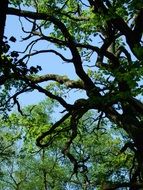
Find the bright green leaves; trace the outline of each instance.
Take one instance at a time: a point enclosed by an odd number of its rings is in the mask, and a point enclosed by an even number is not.
[[[3,154],[5,154],[4,160],[9,159],[10,161],[9,165],[1,165],[3,172],[3,176],[0,180],[0,187],[7,187],[12,190],[16,188],[27,190],[39,188],[37,189],[44,189],[45,186],[52,189],[59,190],[59,189],[63,190],[68,182],[69,172],[69,167],[65,168],[64,167],[61,159],[63,159],[57,145],[61,142],[59,140],[54,147],[50,147],[49,149],[41,150],[35,145],[35,141],[38,135],[47,130],[51,125],[51,117],[53,106],[47,99],[37,105],[26,107],[23,111],[24,115],[23,117],[19,114],[12,114],[7,121],[1,123],[1,125],[7,126],[2,128],[3,139],[0,139],[1,144],[0,145],[0,150],[3,150],[2,146],[5,146],[4,141],[11,142],[15,142],[16,146],[12,146],[15,152],[15,157],[14,155],[12,159],[10,156],[11,152],[10,147],[8,142],[4,148]],[[7,131],[4,136],[4,130],[8,130]],[[17,133],[17,134],[14,134],[14,130]],[[19,132],[22,135],[17,135]]]
[[[15,6],[16,7],[20,5],[29,6],[30,6],[34,3],[32,2],[37,2],[33,0],[10,0],[11,5]]]
[[[98,114],[94,112],[89,112],[78,122],[77,134],[76,138],[72,142],[69,151],[74,157],[79,165],[78,171],[78,175],[71,175],[73,171],[73,166],[67,158],[63,156],[61,152],[71,137],[70,124],[70,120],[67,120],[61,125],[54,130],[52,134],[45,138],[46,142],[50,141],[48,148],[40,150],[35,144],[36,139],[41,133],[50,129],[52,125],[52,115],[53,107],[52,102],[45,100],[37,105],[29,106],[23,109],[24,117],[19,114],[12,114],[6,122],[1,122],[2,125],[7,126],[7,130],[11,135],[14,134],[14,139],[18,147],[15,151],[16,155],[8,167],[12,168],[9,173],[7,166],[3,169],[5,173],[3,179],[1,179],[0,186],[4,185],[6,180],[12,184],[14,178],[18,185],[20,182],[20,188],[27,190],[33,189],[36,187],[43,189],[45,185],[50,188],[55,190],[64,189],[68,186],[72,188],[83,189],[85,184],[84,181],[86,175],[90,181],[88,185],[88,190],[98,187],[99,190],[102,190],[103,183],[108,182],[114,183],[115,182],[126,182],[128,178],[130,166],[132,162],[131,157],[131,152],[126,150],[126,153],[120,153],[125,140],[120,131],[116,131],[110,127],[104,125],[108,125],[108,121],[103,119],[99,122],[94,120],[94,116]],[[12,136],[10,138],[6,135],[7,140],[10,141]],[[3,130],[6,130],[5,126]],[[11,177],[12,174],[13,180]]]

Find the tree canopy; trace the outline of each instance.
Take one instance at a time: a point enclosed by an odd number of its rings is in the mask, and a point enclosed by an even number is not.
[[[114,183],[114,186],[118,187],[124,183],[125,186],[130,174],[130,169],[132,166],[133,153],[126,149],[126,154],[121,152],[121,149],[125,140],[122,136],[123,131],[116,131],[112,126],[105,134],[104,129],[105,123],[102,122],[102,130],[95,130],[95,124],[93,120],[95,113],[91,112],[87,113],[82,119],[78,125],[78,134],[76,138],[72,143],[70,151],[74,157],[72,158],[74,162],[74,169],[71,161],[63,155],[61,151],[70,136],[67,126],[70,124],[68,120],[60,126],[60,134],[52,140],[52,136],[50,140],[50,146],[40,149],[36,146],[35,141],[38,134],[50,128],[50,123],[54,120],[50,116],[52,112],[53,103],[45,100],[36,105],[30,105],[22,110],[25,115],[24,117],[19,113],[12,113],[6,121],[1,120],[1,136],[5,137],[0,145],[10,142],[14,142],[10,145],[6,147],[10,149],[2,162],[1,169],[0,188],[14,190],[25,189],[23,190],[38,189],[44,190],[51,189],[60,190],[79,189],[101,189],[107,189],[107,185]],[[14,151],[10,155],[10,150]],[[115,183],[118,179],[118,184]]]
[[[0,94],[1,98],[0,107],[1,114],[5,116],[12,108],[15,104],[23,119],[24,125],[31,124],[34,129],[35,133],[28,136],[30,142],[36,134],[35,140],[37,146],[44,150],[58,147],[60,152],[73,166],[72,174],[80,177],[78,183],[85,185],[79,188],[85,189],[93,189],[98,187],[106,190],[119,188],[124,189],[137,190],[143,187],[143,120],[142,116],[143,112],[142,96],[143,50],[142,44],[143,24],[143,4],[142,0],[68,0],[25,0],[21,1],[17,0],[6,0],[0,2],[0,46],[0,82],[1,88]],[[25,92],[30,93],[35,90],[45,95],[53,101],[53,105],[60,105],[63,109],[60,115],[60,119],[56,121],[49,121],[47,126],[46,118],[38,108],[42,115],[35,115],[37,121],[33,120],[22,109],[18,97]],[[5,36],[4,31],[6,24],[6,20],[8,16],[15,16],[19,18],[23,35],[21,38],[23,44],[27,44],[25,49],[21,52],[10,47],[10,42],[17,43],[15,35],[9,39]],[[50,61],[55,68],[54,59],[56,56],[60,58],[62,62],[73,66],[76,76],[74,80],[68,76],[52,73],[44,73],[42,66]],[[42,59],[41,63],[36,66],[32,59],[35,56],[53,54],[53,60]],[[77,93],[77,98],[73,104],[68,100],[67,96],[74,97]],[[16,126],[20,128],[23,124],[17,120]],[[38,121],[39,116],[43,119],[40,123],[33,124]],[[62,163],[57,163],[57,167],[62,167]],[[41,43],[46,44],[46,46],[37,46]],[[115,157],[109,154],[115,154]],[[24,22],[28,25],[25,27]],[[34,146],[33,142],[30,143]]]

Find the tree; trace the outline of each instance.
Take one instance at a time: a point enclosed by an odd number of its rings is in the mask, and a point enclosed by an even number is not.
[[[80,1],[74,0],[57,1],[46,0],[42,1],[38,0],[25,1],[13,0],[9,0],[9,8],[6,8],[5,14],[18,16],[26,19],[30,26],[29,32],[25,30],[22,24],[22,30],[28,35],[22,39],[27,42],[27,47],[24,55],[14,51],[12,54],[8,51],[1,54],[2,63],[1,74],[1,84],[7,90],[4,99],[3,105],[9,105],[11,100],[17,105],[19,111],[22,113],[20,107],[17,97],[24,92],[29,91],[36,90],[50,98],[57,101],[64,109],[62,118],[53,124],[37,138],[37,145],[42,148],[48,147],[55,138],[62,133],[61,124],[70,119],[68,130],[70,134],[61,152],[73,163],[74,168],[78,168],[76,172],[80,172],[80,165],[71,151],[71,147],[78,135],[78,124],[83,116],[90,110],[95,110],[98,114],[97,119],[99,123],[94,130],[100,128],[100,122],[104,116],[113,123],[118,130],[123,129],[126,133],[129,140],[125,145],[122,150],[130,149],[134,155],[130,176],[128,183],[117,184],[117,187],[129,187],[130,190],[138,189],[143,186],[143,138],[142,119],[143,105],[139,98],[142,98],[142,66],[143,50],[142,46],[143,18],[143,5],[141,0],[121,0],[115,1],[109,0],[105,1],[99,0],[94,0]],[[38,72],[41,68],[40,65],[28,67],[28,61],[34,56],[43,53],[52,53],[60,58],[68,64],[72,64],[78,79],[73,81],[67,76],[57,75],[53,74],[39,75]],[[70,89],[76,89],[86,93],[86,97],[81,99],[76,100],[73,104],[68,103],[64,95]],[[36,43],[44,41],[48,44],[52,44],[51,48],[43,49],[34,51],[33,47]],[[40,84],[45,81],[52,81],[55,83],[45,88]],[[8,92],[13,85],[17,90],[12,96]],[[27,6],[31,8],[28,12],[22,7]],[[4,22],[1,22],[1,28],[4,29]],[[117,189],[114,185],[109,189]],[[58,88],[62,93],[57,93]],[[52,87],[56,91],[51,91]],[[108,131],[109,125],[106,126]],[[66,55],[66,52],[71,53]]]
[[[4,124],[3,130],[5,129],[9,134],[13,134],[13,138],[15,139],[15,145],[12,147],[15,151],[15,155],[11,158],[9,158],[9,163],[3,164],[2,169],[3,175],[0,179],[0,188],[3,189],[18,190],[22,189],[26,190],[35,189],[39,190],[56,189],[63,189],[68,180],[67,175],[66,168],[60,165],[59,157],[62,154],[58,152],[56,147],[49,150],[44,149],[40,149],[35,145],[35,141],[38,132],[41,132],[47,128],[51,120],[49,114],[51,113],[53,105],[48,101],[45,100],[37,105],[34,105],[24,108],[23,112],[26,114],[25,117],[17,113],[12,113],[7,120],[0,122],[2,127]],[[11,139],[8,139],[7,135],[7,142],[11,141]],[[13,131],[16,131],[14,136]],[[39,125],[41,126],[39,129]]]
[[[32,189],[44,190],[51,189],[59,190],[60,189],[96,189],[102,190],[108,183],[113,184],[118,180],[118,182],[126,184],[130,174],[130,168],[132,165],[132,152],[126,149],[126,154],[121,152],[120,150],[125,139],[122,134],[123,133],[110,128],[106,133],[104,127],[105,123],[102,121],[102,129],[98,130],[95,130],[95,122],[93,122],[95,112],[90,112],[84,116],[78,125],[78,134],[76,140],[72,143],[71,150],[71,160],[76,163],[73,171],[72,164],[68,159],[62,155],[61,150],[64,146],[70,135],[67,129],[69,121],[64,122],[61,127],[62,131],[50,144],[49,148],[40,149],[35,145],[35,141],[37,134],[49,128],[52,118],[50,119],[52,105],[47,100],[36,105],[29,106],[23,109],[25,116],[22,116],[18,113],[12,113],[6,122],[2,122],[9,133],[15,131],[16,137],[15,136],[17,146],[15,149],[16,155],[10,160],[9,164],[2,167],[3,171],[3,176],[0,180],[0,186],[4,189],[18,190],[21,189],[27,190]]]

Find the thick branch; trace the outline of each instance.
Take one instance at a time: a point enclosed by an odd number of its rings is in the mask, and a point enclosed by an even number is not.
[[[66,27],[60,20],[55,17],[44,13],[40,13],[28,11],[19,10],[14,8],[9,8],[8,10],[8,14],[15,15],[19,16],[26,17],[37,20],[48,20],[54,24],[60,29],[64,36],[67,42],[67,44],[72,54],[73,58],[73,63],[75,67],[76,73],[80,78],[84,81],[86,89],[89,90],[94,89],[94,92],[99,95],[100,95],[98,89],[97,89],[92,81],[85,72],[82,66],[82,61],[76,46],[76,44],[73,38],[68,31]]]
[[[105,6],[106,5],[104,5],[102,0],[88,0],[90,5],[94,7],[94,11],[97,12],[98,12],[102,10],[103,12],[107,12],[107,10]]]
[[[37,83],[39,83],[52,80],[53,81],[55,81],[61,84],[63,84],[69,88],[75,88],[84,89],[84,85],[82,81],[80,80],[77,81],[71,80],[66,76],[62,76],[54,74],[46,74],[46,75],[34,77],[30,76],[29,78],[32,82]]]
[[[143,10],[141,9],[136,19],[135,24],[135,28],[133,32],[128,25],[124,20],[124,19],[120,17],[121,16],[115,14],[113,18],[111,16],[109,13],[108,9],[106,8],[101,0],[97,0],[93,1],[94,0],[89,0],[90,5],[94,7],[94,10],[95,14],[98,12],[105,15],[105,16],[109,16],[112,18],[107,22],[116,29],[121,32],[121,34],[125,36],[128,44],[134,55],[140,60],[142,60],[142,56],[141,58],[136,52],[134,48],[137,47],[141,47],[140,44],[140,40],[142,35],[143,27],[140,26],[142,26],[143,18]]]
[[[66,114],[58,121],[47,131],[43,133],[37,138],[36,142],[37,146],[42,147],[46,147],[50,144],[48,143],[43,143],[42,145],[41,141],[47,136],[54,132],[54,130],[58,127],[68,118],[69,118],[70,114],[71,113],[68,113]]]
[[[83,48],[94,51],[95,52],[101,56],[105,56],[106,57],[111,61],[114,63],[119,65],[119,59],[115,56],[113,56],[115,55],[111,53],[111,52],[103,50],[99,48],[89,44],[85,44],[77,43],[76,45],[78,46],[76,47]]]
[[[29,85],[34,89],[37,89],[39,92],[43,93],[50,98],[51,98],[58,101],[60,104],[68,110],[70,110],[72,106],[73,105],[68,104],[64,99],[59,96],[52,94],[52,93],[45,89],[40,86],[36,85],[33,83],[29,83],[29,82],[28,80]]]
[[[135,18],[135,22],[134,33],[136,37],[136,40],[140,42],[142,36],[143,30],[143,9],[142,7],[138,13],[137,17]]]

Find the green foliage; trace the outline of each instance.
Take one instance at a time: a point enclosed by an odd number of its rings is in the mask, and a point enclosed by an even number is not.
[[[8,9],[7,13],[25,18],[28,23],[27,28],[24,27],[24,22],[20,19],[22,30],[27,36],[23,38],[23,42],[27,40],[28,44],[23,54],[11,49],[6,39],[2,46],[0,76],[0,114],[10,110],[16,103],[19,113],[11,113],[7,120],[1,119],[2,133],[0,146],[4,156],[4,163],[1,167],[1,179],[0,188],[4,189],[7,183],[9,189],[21,189],[28,190],[37,188],[42,190],[51,189],[59,190],[70,189],[76,189],[91,190],[96,189],[101,190],[105,189],[103,184],[112,185],[110,189],[126,186],[138,185],[143,183],[143,163],[142,159],[143,142],[142,138],[143,134],[142,123],[143,103],[136,98],[143,94],[142,86],[143,72],[143,59],[142,36],[143,30],[142,26],[143,6],[142,0],[111,0],[107,1],[93,0],[88,1],[66,0],[9,0],[9,7],[16,7]],[[65,62],[72,64],[79,83],[75,80],[70,80],[68,76],[52,75],[53,74],[38,75],[42,69],[41,65],[35,66],[28,63],[32,56],[37,55],[42,53],[52,53],[57,56]],[[32,91],[36,89],[54,100],[47,99],[37,105],[28,106],[21,110],[17,97],[22,93]],[[67,94],[72,89],[87,93],[84,100],[80,98],[84,95],[78,92],[79,99],[70,105],[67,100]],[[54,109],[58,104],[64,107],[61,116],[64,115],[59,121],[55,122],[53,118]],[[41,50],[34,50],[39,48],[37,44],[43,40],[47,43],[46,48],[40,46]],[[15,36],[8,39],[15,44],[16,41]],[[43,87],[43,82],[46,82],[47,86]],[[73,96],[76,97],[76,93],[74,90]],[[37,142],[38,147],[34,144]]]
[[[79,163],[84,163],[86,168],[79,168],[80,173],[76,175],[72,175],[73,167],[67,158],[63,156],[61,152],[70,137],[70,133],[66,129],[69,124],[68,120],[59,127],[55,132],[62,131],[58,133],[57,139],[56,136],[48,148],[42,149],[37,148],[35,144],[36,137],[41,133],[50,129],[52,120],[51,116],[53,108],[53,103],[46,100],[37,105],[29,106],[23,109],[24,117],[19,114],[12,113],[7,121],[1,123],[2,126],[7,126],[2,129],[9,131],[5,136],[8,142],[11,141],[12,136],[15,141],[15,156],[11,158],[7,155],[8,159],[10,160],[9,164],[2,167],[3,175],[0,181],[1,188],[6,186],[13,190],[19,184],[20,189],[28,190],[37,188],[43,190],[45,185],[50,189],[60,190],[66,189],[67,186],[74,189],[84,189],[84,177],[87,175],[89,182],[88,189],[93,189],[96,187],[102,190],[102,185],[106,182],[110,181],[115,182],[117,181],[126,182],[129,176],[129,171],[132,161],[132,154],[129,150],[125,153],[120,153],[121,147],[122,149],[124,139],[121,133],[109,127],[105,133],[104,125],[108,123],[108,121],[101,120],[100,128],[97,131],[98,123],[92,121],[94,112],[90,112],[82,118],[78,126],[78,135],[71,145],[70,152],[76,158]],[[8,133],[10,134],[10,138],[8,137]],[[16,147],[19,147],[17,151]]]
[[[32,67],[28,68],[27,64],[20,59],[18,61],[19,55],[20,54],[16,51],[11,51],[9,43],[10,41],[14,43],[16,42],[16,38],[12,36],[8,41],[6,37],[5,40],[2,46],[2,52],[0,56],[1,65],[0,70],[0,75],[2,78],[1,84],[0,87],[0,113],[4,115],[5,116],[7,116],[7,111],[11,111],[11,110],[15,103],[16,104],[15,100],[13,101],[10,100],[13,99],[14,99],[16,93],[18,93],[23,90],[26,89],[27,85],[22,79],[24,75],[33,75],[37,73],[37,72],[41,70],[41,67],[39,66],[35,66],[37,67],[31,66]],[[13,97],[12,95],[13,93]]]

